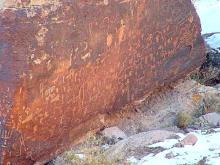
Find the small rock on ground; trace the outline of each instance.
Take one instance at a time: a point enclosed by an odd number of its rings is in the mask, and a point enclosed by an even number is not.
[[[195,135],[191,134],[187,135],[180,143],[182,146],[189,145],[195,145],[197,143],[198,139]]]
[[[105,128],[101,133],[104,137],[109,138],[123,139],[127,138],[127,136],[122,130],[117,127],[108,127],[110,128]]]

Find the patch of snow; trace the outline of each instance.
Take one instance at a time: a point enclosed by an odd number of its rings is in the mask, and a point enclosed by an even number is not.
[[[219,22],[220,14],[220,0],[195,0],[194,3],[196,9],[200,18],[202,27],[202,34],[217,32],[220,32],[220,20]]]
[[[219,129],[215,129],[216,132],[214,132],[210,134],[205,134],[201,131],[192,132],[189,134],[193,134],[198,138],[198,142],[193,146],[188,145],[181,148],[175,147],[171,147],[178,141],[175,139],[169,139],[163,142],[160,142],[153,145],[148,146],[150,147],[164,147],[168,149],[166,150],[165,150],[155,155],[154,154],[150,154],[146,156],[136,163],[138,165],[162,164],[165,165],[187,164],[193,164],[197,163],[205,157],[207,157],[207,164],[218,165],[220,164],[220,142],[219,144],[220,134]],[[172,153],[173,157],[171,158],[166,158],[166,155],[170,153]]]
[[[105,144],[101,146],[102,148],[102,149],[106,150],[110,148],[110,145],[106,144]]]
[[[132,164],[135,164],[139,161],[133,156],[131,157],[126,160]]]
[[[75,154],[75,156],[76,156],[80,159],[82,160],[85,159],[85,155],[83,154]]]
[[[212,48],[218,50],[216,49],[220,48],[220,34],[218,33],[216,34],[215,34],[211,36],[206,39],[207,44]],[[219,10],[220,12],[220,8],[219,6]]]
[[[165,149],[169,149],[173,147],[173,145],[174,145],[180,141],[185,138],[185,135],[181,133],[180,133],[175,134],[181,138],[177,139],[167,139],[163,142],[159,142],[151,145],[148,147],[154,147],[152,148],[157,147],[161,147]]]
[[[220,84],[219,84],[214,87],[219,91],[220,91]]]
[[[157,147],[161,147],[165,149],[169,149],[173,147],[173,145],[174,145],[179,142],[177,139],[168,139],[163,142],[161,142],[154,144],[150,145],[149,147],[156,148]]]

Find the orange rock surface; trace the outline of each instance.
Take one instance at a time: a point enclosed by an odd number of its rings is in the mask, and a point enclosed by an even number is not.
[[[200,32],[200,21],[190,0],[97,0],[53,1],[22,1],[1,1],[0,34],[0,156],[0,164],[27,165],[48,160],[52,158],[67,148],[88,131],[98,127],[99,115],[116,111],[149,93],[161,86],[166,85],[179,79],[201,65],[204,59],[204,44]]]

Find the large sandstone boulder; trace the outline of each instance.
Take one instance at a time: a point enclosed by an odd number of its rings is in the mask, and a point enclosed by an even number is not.
[[[204,61],[204,44],[200,34],[200,21],[190,0],[93,0],[57,1],[27,0],[1,0],[0,23],[0,139],[0,164],[31,164],[48,160],[76,142],[85,132],[98,127],[98,114],[114,111],[148,94],[158,87],[168,84],[181,78],[199,66]]]

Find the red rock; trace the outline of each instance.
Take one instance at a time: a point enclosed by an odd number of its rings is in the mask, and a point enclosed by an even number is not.
[[[199,19],[190,0],[155,0],[151,1],[145,0],[114,0],[108,1],[94,0],[90,1],[82,0],[70,1],[64,0],[56,4],[39,3],[47,1],[16,1],[10,0],[0,5],[2,9],[0,15],[0,125],[1,130],[0,151],[1,164],[31,164],[48,160],[75,143],[83,134],[92,129],[99,127],[98,114],[103,114],[117,110],[151,92],[157,88],[175,81],[181,78],[199,66],[204,61],[204,44],[200,33],[201,29]]]
[[[195,145],[197,143],[198,139],[195,135],[191,134],[187,135],[180,143],[182,146],[189,145]]]

